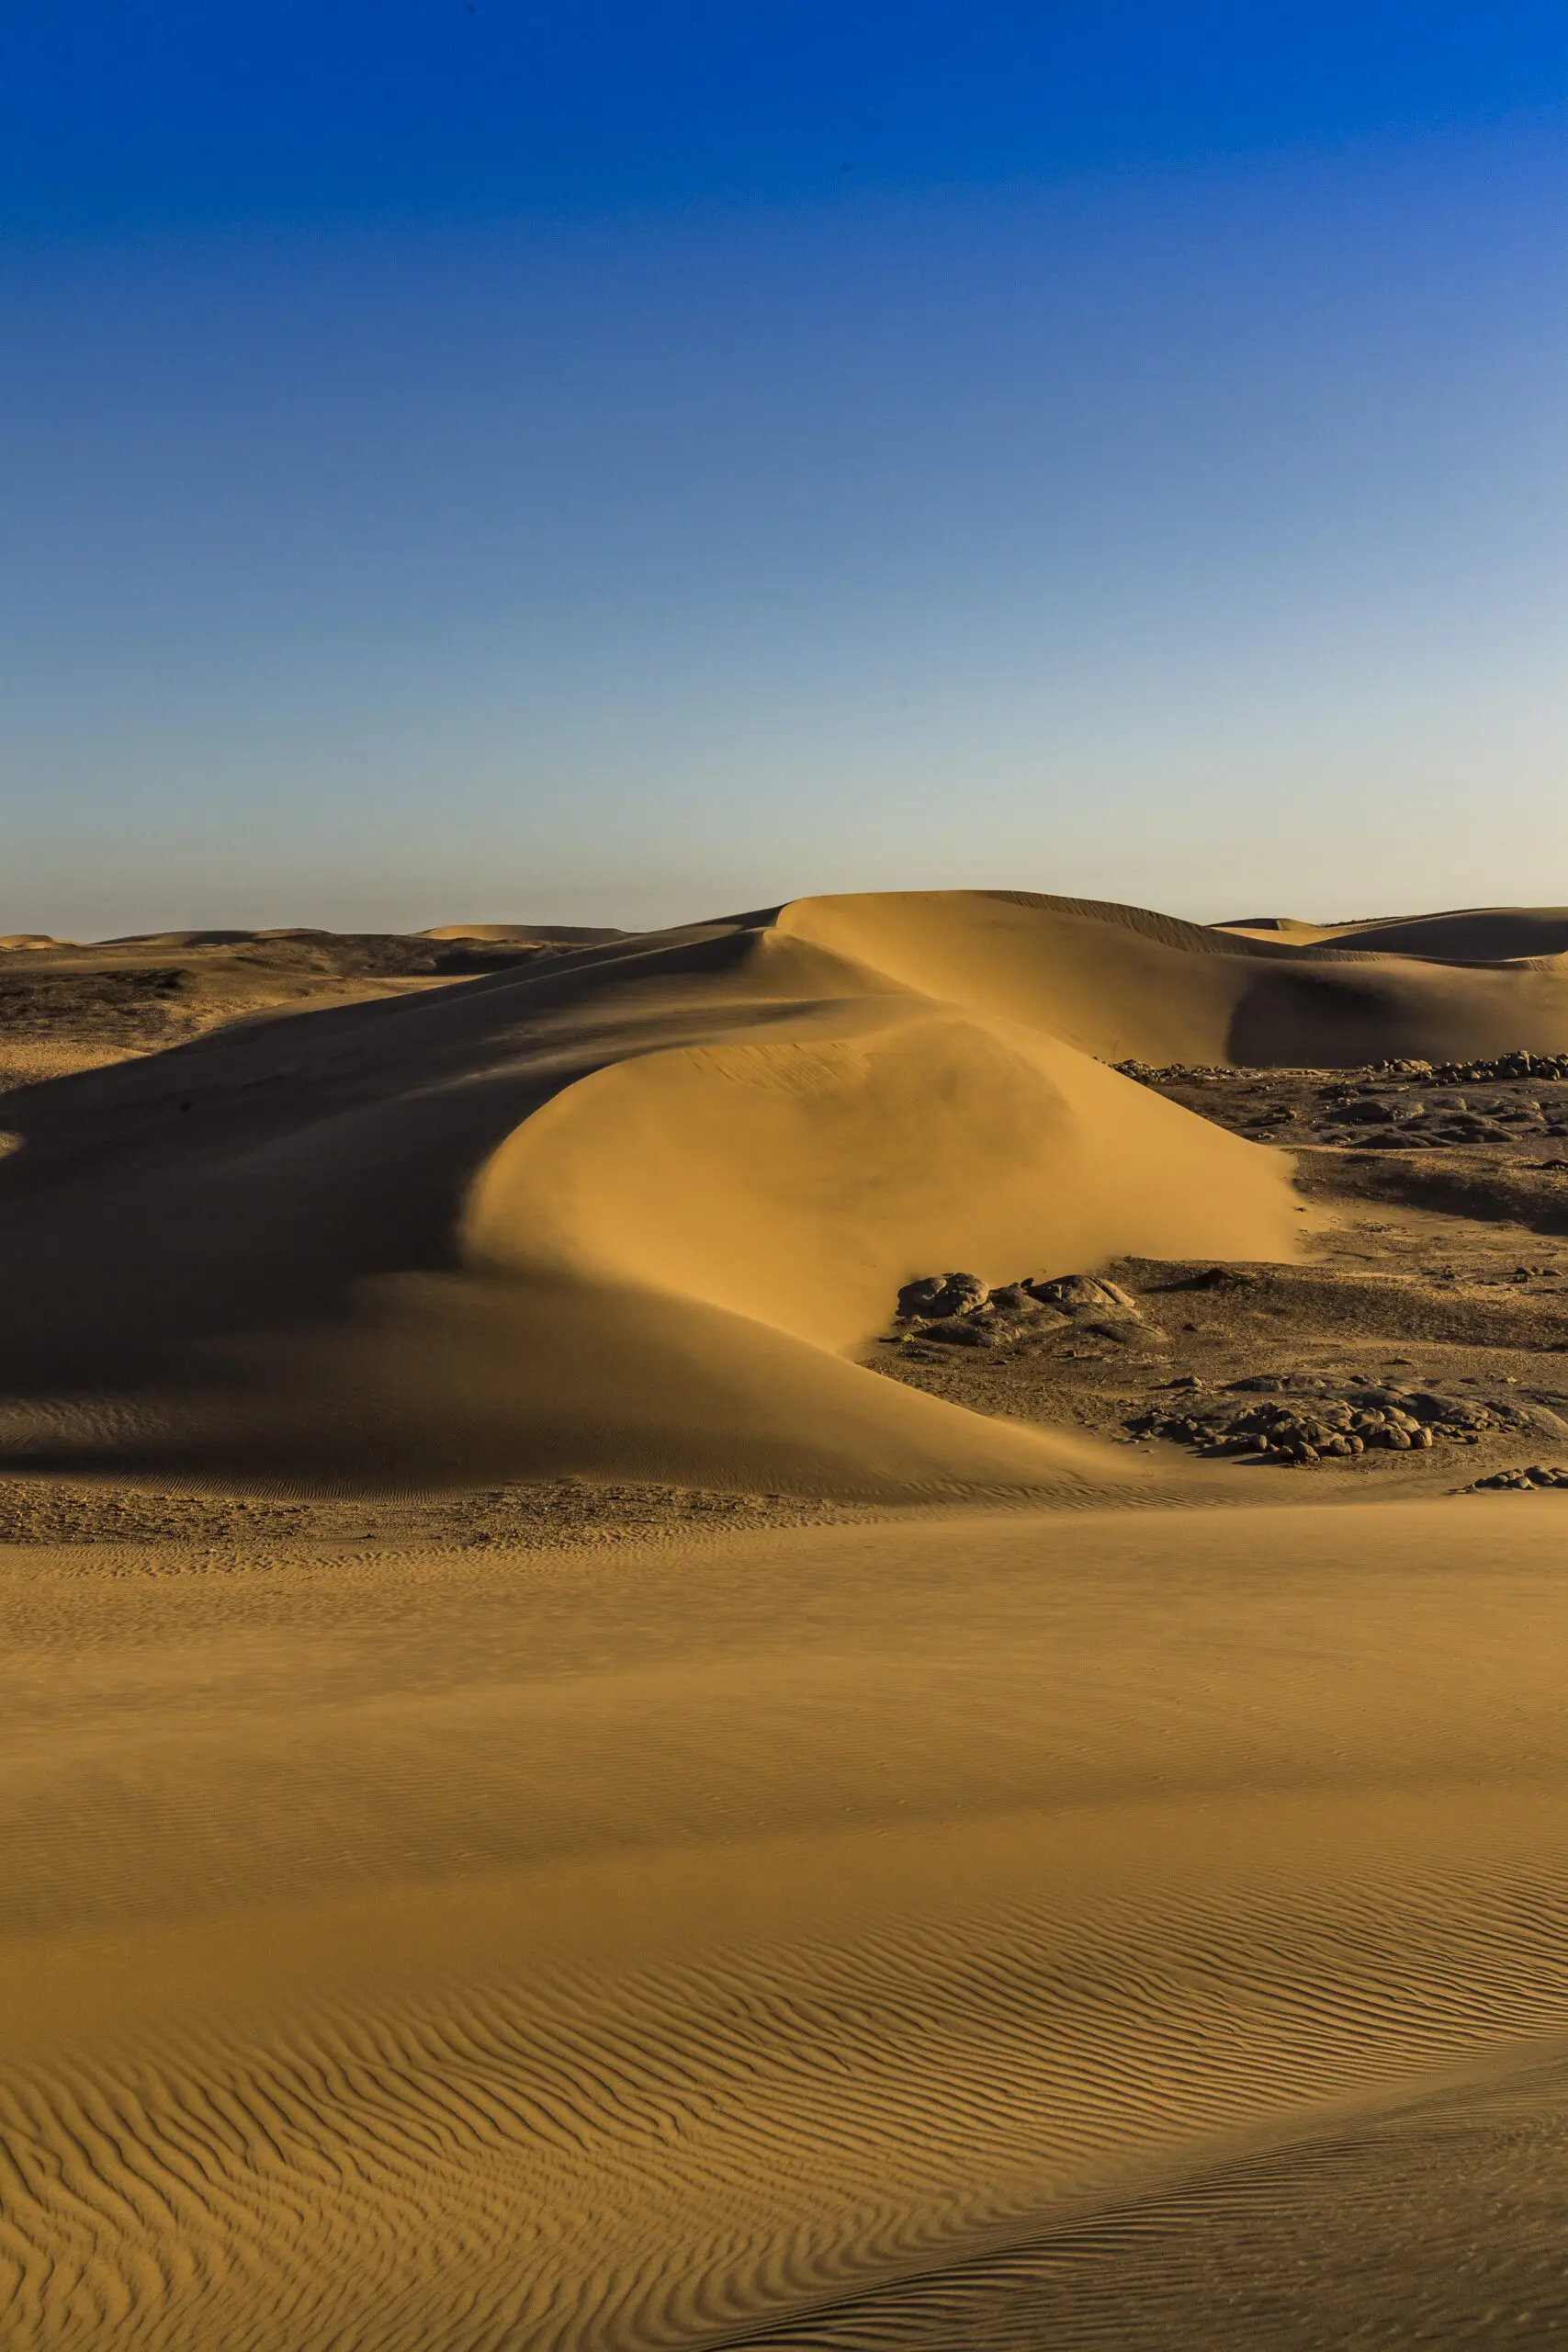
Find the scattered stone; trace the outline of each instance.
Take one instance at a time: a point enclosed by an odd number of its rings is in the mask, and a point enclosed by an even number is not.
[[[1399,1392],[1366,1385],[1337,1397],[1321,1393],[1324,1384],[1313,1383],[1310,1399],[1290,1400],[1279,1394],[1287,1383],[1277,1375],[1256,1375],[1232,1383],[1228,1397],[1211,1399],[1188,1411],[1151,1410],[1124,1424],[1135,1437],[1156,1437],[1189,1445],[1209,1456],[1245,1456],[1303,1464],[1327,1459],[1348,1459],[1372,1449],[1399,1453],[1430,1451],[1438,1440],[1473,1445],[1482,1430],[1517,1426],[1521,1418],[1514,1408],[1443,1396],[1434,1392]],[[1231,1397],[1245,1398],[1238,1410]]]
[[[1440,1064],[1410,1056],[1335,1071],[1303,1068],[1253,1069],[1122,1060],[1116,1069],[1258,1145],[1276,1147],[1302,1144],[1370,1153],[1448,1151],[1463,1148],[1532,1152],[1547,1140],[1568,1136],[1568,1054],[1540,1055],[1521,1050],[1485,1060]]]
[[[1431,1074],[1437,1082],[1446,1084],[1495,1081],[1520,1078],[1568,1078],[1568,1055],[1535,1055],[1522,1049],[1486,1060],[1442,1063],[1434,1067]]]

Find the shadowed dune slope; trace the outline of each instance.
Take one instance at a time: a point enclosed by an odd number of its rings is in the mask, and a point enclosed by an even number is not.
[[[1228,1136],[1102,1066],[1115,1057],[1292,1062],[1568,1044],[1568,959],[1473,966],[1241,938],[1125,908],[999,892],[806,899],[767,914],[582,947],[457,985],[222,1029],[175,1050],[6,1096],[0,1120],[21,1144],[0,1163],[1,1368],[11,1458],[398,1484],[571,1471],[883,1494],[1003,1484],[1066,1487],[1132,1474],[1039,1431],[991,1423],[874,1379],[840,1359],[884,1321],[897,1286],[915,1273],[964,1265],[991,1279],[1089,1265],[1110,1255],[1288,1257],[1300,1219],[1282,1157]]]

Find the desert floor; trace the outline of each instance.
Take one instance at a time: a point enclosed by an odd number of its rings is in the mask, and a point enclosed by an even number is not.
[[[619,2347],[1222,2347],[1553,2344],[1568,2334],[1568,916],[1507,910],[1393,925],[1194,927],[1012,893],[818,901],[649,942],[449,928],[419,943],[191,933],[91,950],[28,942],[0,956],[0,2339],[16,2347],[193,2347],[193,2352],[619,2352]],[[979,1279],[945,1297],[909,1287],[958,1268]]]

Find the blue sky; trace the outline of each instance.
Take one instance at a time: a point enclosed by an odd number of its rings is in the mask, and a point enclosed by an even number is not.
[[[454,919],[670,921],[814,889],[994,883],[1132,899],[1191,913],[1366,913],[1499,898],[1568,901],[1568,17],[1560,6],[1145,7],[503,6],[502,0],[182,6],[175,0],[63,0],[47,12],[0,6],[0,748],[7,820],[0,926],[85,935],[194,922],[407,926]]]

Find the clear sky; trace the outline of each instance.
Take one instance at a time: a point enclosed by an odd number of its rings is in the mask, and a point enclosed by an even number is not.
[[[1568,903],[1568,12],[1559,0],[1228,0],[1155,6],[842,0],[0,0],[0,781],[6,814],[0,926],[85,936],[188,923],[412,927],[457,919],[671,922],[819,889],[994,884],[1126,899],[1201,917],[1280,911],[1346,916],[1500,899]]]

